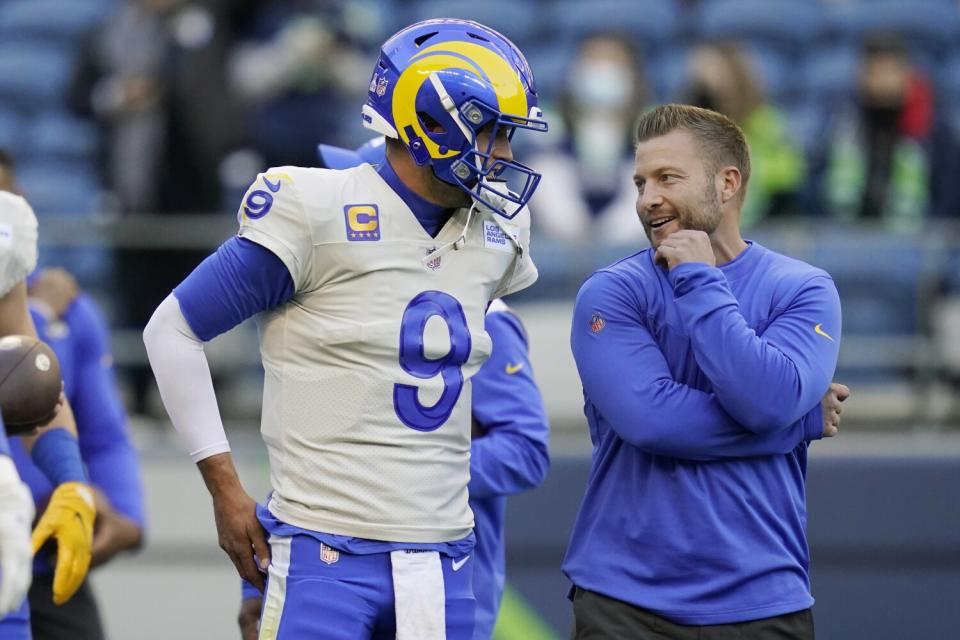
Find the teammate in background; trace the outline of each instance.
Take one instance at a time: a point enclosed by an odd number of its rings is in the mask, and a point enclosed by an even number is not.
[[[548,440],[549,427],[541,393],[534,378],[529,360],[526,333],[520,320],[501,300],[495,300],[486,313],[485,328],[492,342],[491,356],[472,379],[472,411],[474,424],[470,463],[469,504],[474,515],[476,543],[474,558],[473,590],[477,603],[477,618],[473,640],[490,640],[496,622],[505,583],[504,521],[506,497],[535,488],[545,479],[549,466]],[[379,136],[354,151],[321,144],[317,150],[322,167],[343,170],[364,163],[379,165],[385,161],[384,139]],[[239,620],[243,640],[256,639],[263,595],[248,582],[244,582]]]
[[[488,302],[531,285],[537,274],[529,253],[529,215],[524,207],[540,176],[512,159],[510,140],[515,129],[546,130],[529,66],[515,46],[498,33],[467,20],[430,20],[406,28],[384,43],[363,111],[364,125],[387,137],[386,163],[340,171],[283,167],[258,176],[239,210],[240,233],[211,256],[160,305],[143,334],[161,394],[174,425],[183,435],[211,493],[221,543],[244,578],[263,589],[262,570],[270,569],[260,627],[260,638],[332,638],[471,639],[475,604],[472,591],[473,520],[467,496],[471,429],[469,381],[491,352],[483,324]],[[258,507],[240,485],[221,423],[201,343],[256,314],[266,381],[261,429],[270,457],[273,492],[267,505]]]
[[[51,538],[56,539],[57,547],[53,587],[53,600],[57,605],[66,602],[81,585],[89,567],[95,511],[93,492],[88,484],[77,440],[75,423],[69,402],[64,402],[50,425],[39,428],[35,433],[21,438],[33,461],[55,488],[32,536],[33,551],[37,551]],[[23,198],[0,190],[0,237],[4,238],[0,245],[0,336],[14,334],[37,335],[27,305],[26,276],[35,268],[37,252],[37,222],[32,210]],[[0,638],[29,638],[28,607],[25,601],[17,611],[0,620]]]
[[[750,173],[749,151],[739,128],[724,115],[687,105],[665,105],[643,115],[639,121],[636,154],[637,213],[652,246],[593,274],[582,287],[575,303],[571,343],[583,387],[594,454],[589,481],[562,569],[574,583],[575,638],[641,638],[650,634],[678,639],[743,637],[813,639],[804,479],[809,441],[836,434],[842,403],[850,390],[831,383],[838,355],[841,326],[840,301],[828,273],[741,239],[738,224]]]
[[[43,269],[28,279],[31,313],[38,334],[55,352],[60,362],[65,388],[76,418],[80,449],[94,489],[97,517],[92,546],[92,568],[103,564],[120,552],[140,546],[144,528],[143,498],[138,459],[126,428],[126,416],[115,385],[106,324],[92,299],[80,291],[71,275],[62,269]],[[46,640],[103,640],[104,634],[94,594],[85,581],[70,601],[60,606],[52,605],[51,558],[41,551],[34,565],[34,579],[30,591],[30,624],[34,637]],[[20,442],[14,440],[11,446],[13,457],[21,476],[31,489],[36,505],[45,505],[54,487],[32,461]]]
[[[21,607],[31,583],[31,566],[33,553],[30,542],[30,534],[35,511],[29,488],[21,479],[11,458],[10,447],[3,424],[0,416],[0,618]]]

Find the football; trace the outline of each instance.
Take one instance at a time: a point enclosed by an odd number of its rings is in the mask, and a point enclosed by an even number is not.
[[[23,434],[50,421],[56,413],[62,385],[59,362],[51,348],[45,343],[32,336],[20,335],[11,335],[0,338],[0,408],[7,433],[11,435]]]

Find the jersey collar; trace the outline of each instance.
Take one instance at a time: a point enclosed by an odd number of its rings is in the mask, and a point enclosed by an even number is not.
[[[436,235],[454,211],[454,209],[445,208],[430,202],[414,192],[401,181],[386,158],[376,169],[381,178],[388,184],[410,209],[426,231],[432,236]]]

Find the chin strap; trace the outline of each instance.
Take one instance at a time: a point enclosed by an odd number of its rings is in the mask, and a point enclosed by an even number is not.
[[[467,213],[467,217],[460,234],[458,238],[439,247],[422,258],[423,265],[427,265],[430,262],[452,251],[460,250],[466,243],[466,237],[473,220],[474,214],[478,207],[478,202],[474,201]],[[501,220],[501,216],[495,214],[494,218],[497,224],[503,232],[510,240],[515,247],[520,258],[522,259],[524,254],[524,249],[515,233],[505,227]]]
[[[426,255],[422,260],[423,264],[426,265],[435,259],[448,253],[452,250],[460,250],[466,243],[466,236],[469,230],[477,204],[475,201],[468,211],[466,220],[462,228],[460,236],[456,239],[441,246],[434,251]]]

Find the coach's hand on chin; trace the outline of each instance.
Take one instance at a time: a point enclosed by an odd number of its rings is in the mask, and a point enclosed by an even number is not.
[[[703,231],[683,229],[679,229],[662,240],[656,248],[655,263],[666,266],[670,270],[683,263],[704,263],[710,266],[716,266],[716,259],[709,235]]]
[[[241,577],[254,585],[262,592],[265,586],[264,575],[269,565],[270,553],[266,540],[265,532],[256,515],[256,503],[243,489],[229,453],[220,453],[201,460],[197,464],[212,498],[219,545],[230,557]],[[259,562],[259,568],[255,562],[254,554]]]

